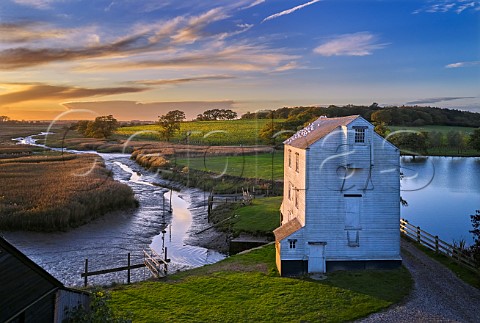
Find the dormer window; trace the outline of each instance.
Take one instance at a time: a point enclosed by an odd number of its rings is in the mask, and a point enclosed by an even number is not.
[[[354,127],[355,134],[354,141],[356,143],[365,143],[365,139],[366,129],[368,128],[364,127]]]

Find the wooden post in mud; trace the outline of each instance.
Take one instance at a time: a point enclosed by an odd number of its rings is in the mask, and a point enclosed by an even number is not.
[[[89,258],[85,259],[85,269],[84,274],[85,272],[84,283],[84,287],[87,287],[88,279],[88,259]]]
[[[127,284],[130,284],[131,270],[131,255],[129,251],[128,255],[127,260],[128,258],[127,263]]]

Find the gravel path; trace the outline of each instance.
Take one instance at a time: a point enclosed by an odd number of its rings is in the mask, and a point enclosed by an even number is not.
[[[449,270],[445,267],[429,257],[419,250],[412,244],[402,239],[402,251],[403,263],[409,270],[415,282],[413,292],[404,303],[390,308],[386,311],[373,314],[358,322],[480,322],[480,290],[477,289],[465,283],[458,278]]]

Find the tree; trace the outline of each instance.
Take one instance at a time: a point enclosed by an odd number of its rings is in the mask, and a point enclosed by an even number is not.
[[[202,114],[198,114],[196,120],[199,121],[207,121],[226,120],[231,120],[236,118],[238,114],[230,109],[210,109],[212,110],[207,110]]]
[[[119,127],[118,121],[111,115],[106,116],[102,116],[98,117],[93,121],[80,121],[77,123],[76,130],[82,134],[87,137],[100,138],[107,138],[113,134],[113,132]]]
[[[10,119],[8,116],[0,116],[0,122],[8,122]]]
[[[399,132],[401,133],[397,133],[390,135],[392,136],[387,136],[387,139],[403,151],[413,156],[414,157],[420,153],[424,154],[427,153],[427,147],[426,143],[427,139],[425,133],[403,132]]]
[[[390,111],[388,110],[380,110],[373,112],[371,115],[371,120],[374,124],[377,123],[385,123],[383,124],[388,125],[391,123],[392,119],[392,115]]]
[[[169,111],[166,115],[159,116],[159,119],[158,123],[162,129],[161,128],[161,133],[163,137],[168,141],[172,138],[175,133],[180,130],[180,124],[185,118],[185,112],[178,110]]]
[[[383,137],[385,137],[390,131],[384,122],[378,122],[380,123],[375,123],[375,126],[374,131],[378,134]]]
[[[471,220],[473,228],[474,229],[470,231],[473,235],[474,240],[474,244],[473,247],[472,245],[470,250],[478,268],[480,268],[480,210],[476,210],[476,214],[475,215],[471,215]]]
[[[479,128],[475,130],[474,130],[472,134],[470,135],[469,140],[469,145],[474,149],[480,151],[480,128]]]

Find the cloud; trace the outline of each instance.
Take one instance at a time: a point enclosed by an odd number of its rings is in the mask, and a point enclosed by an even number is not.
[[[295,7],[269,16],[265,18],[262,22],[262,23],[279,17],[282,16],[290,14],[305,7],[309,6],[322,0],[313,0],[311,1],[306,3]]]
[[[469,61],[465,62],[460,62],[449,64],[444,67],[448,68],[456,68],[469,67],[476,66],[480,65],[480,61]]]
[[[83,98],[103,96],[142,92],[147,90],[150,88],[130,87],[93,88],[87,88],[63,86],[56,86],[38,83],[36,84],[4,84],[8,87],[11,86],[20,88],[20,90],[0,95],[0,106],[15,104],[28,101],[44,100],[59,101],[77,98]]]
[[[214,8],[200,15],[196,16],[190,17],[186,26],[179,30],[176,34],[171,37],[175,43],[192,43],[196,41],[201,35],[201,33],[205,28],[210,23],[222,20],[229,16],[220,8]]]
[[[257,0],[252,3],[240,9],[242,9],[242,10],[251,8],[255,6],[259,5],[265,2],[265,0]]]
[[[143,59],[136,61],[130,59],[111,63],[104,62],[89,64],[84,63],[79,69],[83,71],[116,70],[149,69],[156,68],[177,70],[183,68],[206,68],[232,71],[271,71],[285,63],[299,58],[297,56],[284,54],[258,45],[240,44],[230,46],[221,41],[217,42],[218,41],[205,44],[203,49],[191,52],[187,51],[183,52],[167,53],[163,55],[154,54],[150,59]]]
[[[375,50],[384,48],[387,44],[376,43],[376,36],[368,32],[359,32],[357,33],[340,35],[314,49],[314,53],[324,56],[364,56],[371,55]]]
[[[458,100],[465,99],[473,99],[477,97],[436,97],[434,98],[429,98],[421,99],[405,103],[407,105],[429,104],[439,103],[441,102]]]
[[[275,69],[275,72],[283,72],[288,71],[290,70],[299,68],[298,62],[292,61],[284,65],[280,66]]]
[[[480,10],[480,1],[462,0],[438,0],[436,1],[432,1],[427,5],[414,11],[413,10],[413,14],[419,14],[424,12],[427,13],[441,13],[454,12],[460,14],[465,11],[471,9],[476,10],[476,11]]]
[[[43,9],[41,10],[49,9],[51,8],[51,4],[56,1],[54,0],[14,0],[14,2],[21,5],[28,6],[38,9]]]
[[[186,83],[206,81],[214,81],[219,80],[234,79],[234,76],[224,75],[213,75],[209,76],[202,76],[186,78],[171,79],[151,80],[143,80],[133,81],[130,83],[149,86],[164,85],[174,85]]]

